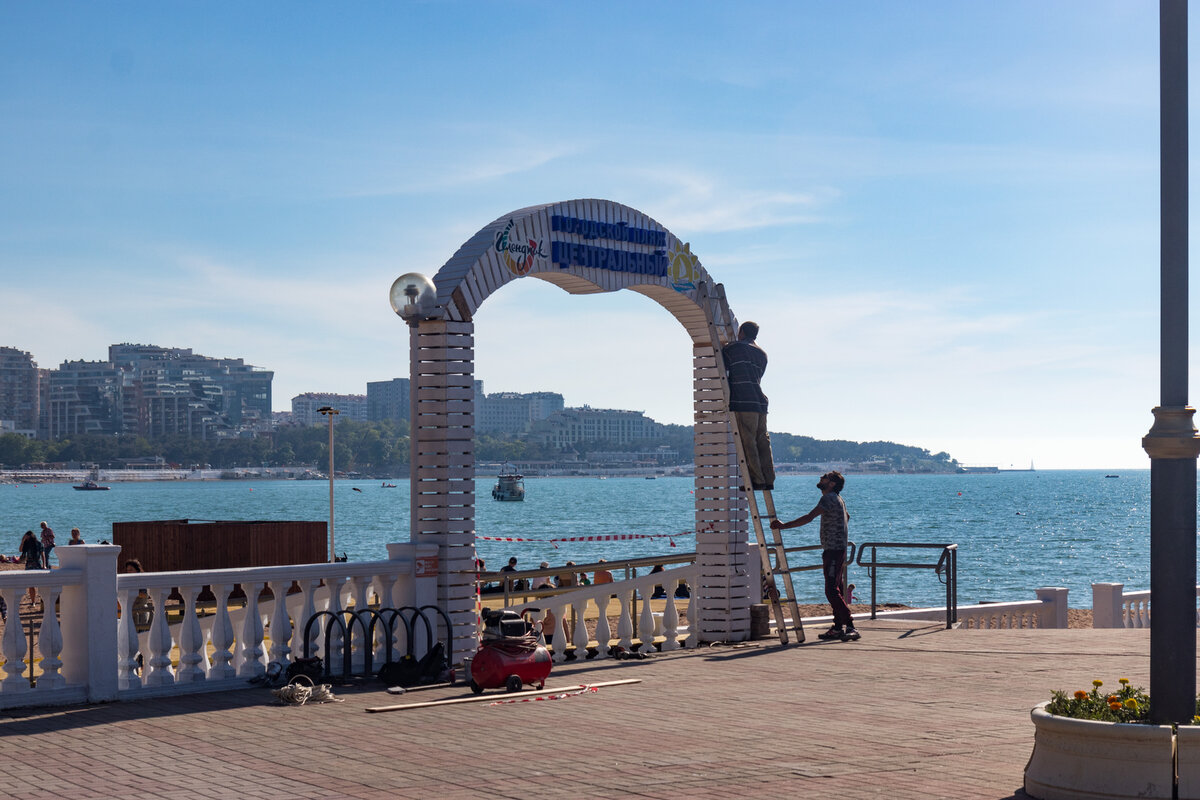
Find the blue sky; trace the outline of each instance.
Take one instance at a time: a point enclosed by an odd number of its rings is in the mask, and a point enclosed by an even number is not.
[[[512,209],[581,197],[600,197],[638,208],[690,243],[741,319],[756,319],[772,362],[765,381],[773,430],[858,441],[885,439],[947,452],[968,464],[1113,468],[1149,466],[1140,444],[1158,400],[1158,5],[1150,2],[568,3],[17,3],[0,4],[0,344],[30,351],[41,367],[105,358],[107,345],[125,341],[182,347],[275,370],[274,407],[303,391],[364,392],[366,381],[407,376],[407,332],[386,301],[392,279],[411,270],[431,275],[479,228]],[[506,286],[477,315],[477,373],[488,391],[560,391],[569,404],[638,409],[663,422],[691,422],[690,344],[677,322],[633,292],[575,298],[532,278]]]

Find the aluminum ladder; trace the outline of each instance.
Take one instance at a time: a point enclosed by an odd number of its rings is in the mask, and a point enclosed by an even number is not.
[[[758,545],[761,567],[760,592],[762,583],[768,586],[767,595],[781,645],[789,644],[789,629],[794,631],[797,642],[803,643],[806,637],[796,599],[791,570],[788,564],[781,531],[770,528],[769,522],[777,518],[771,491],[762,490],[768,525],[764,526],[751,480],[745,453],[746,443],[742,441],[734,413],[729,410],[730,391],[722,353],[723,346],[736,339],[737,333],[722,285],[717,284],[711,297],[706,282],[700,282],[697,288],[698,297],[704,310],[709,336],[722,393],[724,411],[714,412],[723,415],[733,436],[742,489],[746,497]],[[785,592],[782,599],[775,578],[781,577]],[[772,541],[767,541],[766,531],[770,531]]]

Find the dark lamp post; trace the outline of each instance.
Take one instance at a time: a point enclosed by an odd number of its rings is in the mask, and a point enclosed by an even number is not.
[[[316,410],[328,419],[328,444],[329,464],[328,468],[329,480],[329,522],[328,527],[329,563],[335,561],[334,507],[334,462],[333,435],[334,417],[341,412],[327,405]]]
[[[1152,699],[1151,721],[1159,724],[1190,723],[1195,713],[1196,657],[1197,456],[1200,451],[1200,439],[1193,424],[1194,409],[1188,405],[1188,45],[1186,0],[1160,0],[1160,405],[1153,410],[1155,422],[1142,444],[1151,460],[1151,521],[1150,542],[1151,596],[1150,685]]]

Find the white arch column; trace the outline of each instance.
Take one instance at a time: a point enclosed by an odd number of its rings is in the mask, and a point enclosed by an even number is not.
[[[751,585],[757,583],[758,565],[750,563],[747,536],[749,516],[747,501],[738,490],[740,478],[734,441],[724,403],[713,347],[706,343],[694,347],[693,354],[695,478],[695,515],[696,543],[701,585],[693,588],[688,625],[698,625],[699,641],[743,641],[749,638],[749,613]]]
[[[474,362],[473,321],[421,320],[410,326],[410,419],[411,423],[410,526],[412,542],[434,544],[438,547],[438,606],[446,611],[454,628],[452,647],[455,661],[473,653],[476,645],[475,578],[475,468],[473,444],[474,418],[473,366]]]

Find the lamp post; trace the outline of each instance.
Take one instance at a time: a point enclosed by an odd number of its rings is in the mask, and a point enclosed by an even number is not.
[[[1196,665],[1196,537],[1197,457],[1200,453],[1200,439],[1193,424],[1194,409],[1188,405],[1188,161],[1187,0],[1160,0],[1160,396],[1160,406],[1152,410],[1156,421],[1142,443],[1151,460],[1151,523],[1150,542],[1151,588],[1150,687],[1152,695],[1151,721],[1160,724],[1190,722],[1195,713]]]
[[[409,326],[410,368],[410,536],[415,542],[420,531],[416,511],[420,492],[419,460],[420,442],[422,433],[419,411],[420,391],[423,387],[419,361],[418,332],[421,321],[443,318],[444,310],[438,306],[437,289],[433,282],[427,277],[418,273],[406,273],[395,280],[389,290],[389,301],[393,310]]]
[[[335,562],[334,512],[334,460],[333,435],[334,417],[341,412],[327,405],[316,410],[328,419],[328,442],[329,464],[328,470],[329,478],[329,538],[329,562]]]

